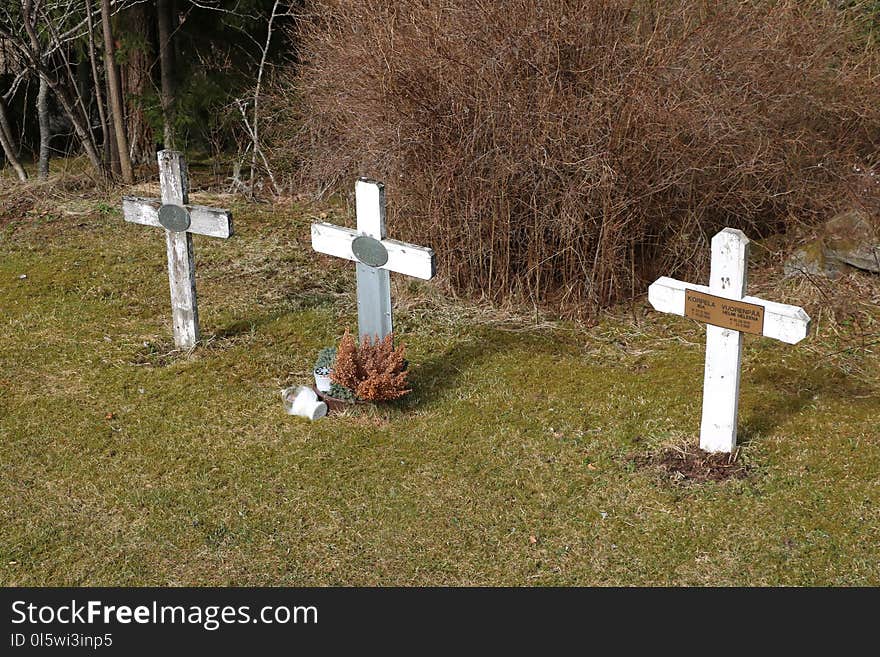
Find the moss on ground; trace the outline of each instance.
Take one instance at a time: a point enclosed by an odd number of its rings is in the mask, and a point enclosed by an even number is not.
[[[279,392],[286,385],[308,381],[315,353],[356,323],[353,268],[312,255],[308,242],[309,209],[296,204],[234,207],[237,235],[230,241],[195,237],[203,344],[189,355],[172,351],[164,244],[159,230],[125,224],[111,199],[78,203],[56,213],[29,212],[0,226],[0,446],[0,585],[652,584],[880,584],[880,461],[878,360],[872,340],[880,314],[874,304],[832,320],[821,298],[807,307],[819,323],[818,333],[798,347],[747,337],[740,418],[743,458],[752,472],[748,479],[681,485],[633,464],[633,455],[694,439],[699,423],[703,349],[702,326],[649,311],[642,305],[602,318],[595,328],[530,319],[444,299],[434,286],[397,279],[395,327],[408,344],[415,391],[397,404],[310,423],[283,415]],[[797,300],[798,286],[782,281],[772,293]],[[198,202],[230,202],[227,198],[197,197]]]

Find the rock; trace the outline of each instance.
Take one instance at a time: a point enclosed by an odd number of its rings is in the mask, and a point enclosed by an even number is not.
[[[789,276],[800,274],[804,274],[812,276],[820,276],[832,279],[840,278],[844,268],[838,261],[827,259],[822,239],[817,239],[808,243],[803,247],[794,252],[784,263],[784,275]]]
[[[874,226],[867,215],[858,211],[850,211],[838,215],[826,223],[823,228],[824,236],[825,253],[827,258],[867,271],[880,274],[880,239]]]
[[[868,215],[858,210],[851,210],[837,215],[823,225],[818,238],[810,242],[792,254],[784,264],[785,275],[803,274],[823,276],[832,279],[837,278],[849,267],[880,274],[880,237],[877,230]]]

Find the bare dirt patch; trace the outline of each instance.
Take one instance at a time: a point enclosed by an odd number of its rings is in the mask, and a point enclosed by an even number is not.
[[[0,204],[0,227],[15,221],[21,220],[32,210],[35,205],[35,200],[27,196],[21,196],[17,198],[10,197],[4,198]]]
[[[691,481],[695,482],[722,481],[730,479],[742,479],[747,478],[751,469],[740,460],[739,448],[730,454],[722,453],[708,453],[694,446],[669,447],[652,454],[635,456],[632,460],[637,467],[658,470],[668,476],[674,481]]]

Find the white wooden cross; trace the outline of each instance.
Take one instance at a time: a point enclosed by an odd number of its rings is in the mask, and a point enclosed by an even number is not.
[[[695,318],[708,323],[705,362],[700,447],[707,452],[732,452],[736,445],[742,342],[742,331],[760,334],[790,344],[795,344],[807,336],[811,319],[802,308],[746,296],[748,249],[749,241],[741,231],[726,227],[712,238],[710,286],[694,285],[663,276],[649,286],[648,300],[657,311]]]
[[[435,258],[433,250],[386,238],[384,184],[361,177],[356,183],[356,230],[340,227],[327,223],[314,223],[311,228],[312,246],[315,251],[356,262],[359,338],[381,339],[393,332],[389,272],[393,271],[426,280],[431,279],[435,273]]]
[[[163,150],[158,153],[161,195],[161,200],[136,197],[123,197],[124,220],[134,223],[164,228],[166,235],[168,267],[171,297],[174,341],[177,348],[188,349],[194,346],[199,339],[199,322],[196,291],[194,255],[192,233],[227,239],[233,234],[232,216],[228,210],[194,205],[188,205],[188,182],[186,164],[181,152]]]

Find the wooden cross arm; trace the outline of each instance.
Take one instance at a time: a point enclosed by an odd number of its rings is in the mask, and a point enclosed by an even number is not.
[[[388,252],[388,262],[379,268],[427,280],[432,279],[436,272],[435,255],[431,248],[422,247],[395,240],[381,239],[381,243]],[[314,223],[311,228],[312,246],[315,251],[329,255],[357,262],[359,261],[352,251],[352,243],[360,234],[355,230],[326,223]]]
[[[228,238],[233,235],[233,229],[232,216],[230,210],[218,209],[196,205],[184,205],[190,214],[191,224],[186,232],[220,238]],[[123,200],[124,220],[134,223],[163,228],[159,221],[158,212],[162,204],[160,200],[156,199],[126,196]]]
[[[763,306],[764,313],[763,335],[790,344],[796,344],[808,335],[811,319],[801,307],[767,301],[754,297],[746,296],[741,299],[742,302]],[[649,286],[648,295],[649,302],[657,311],[683,316],[685,312],[685,292],[689,289],[708,294],[713,294],[707,286],[690,284],[667,277],[661,277]]]

